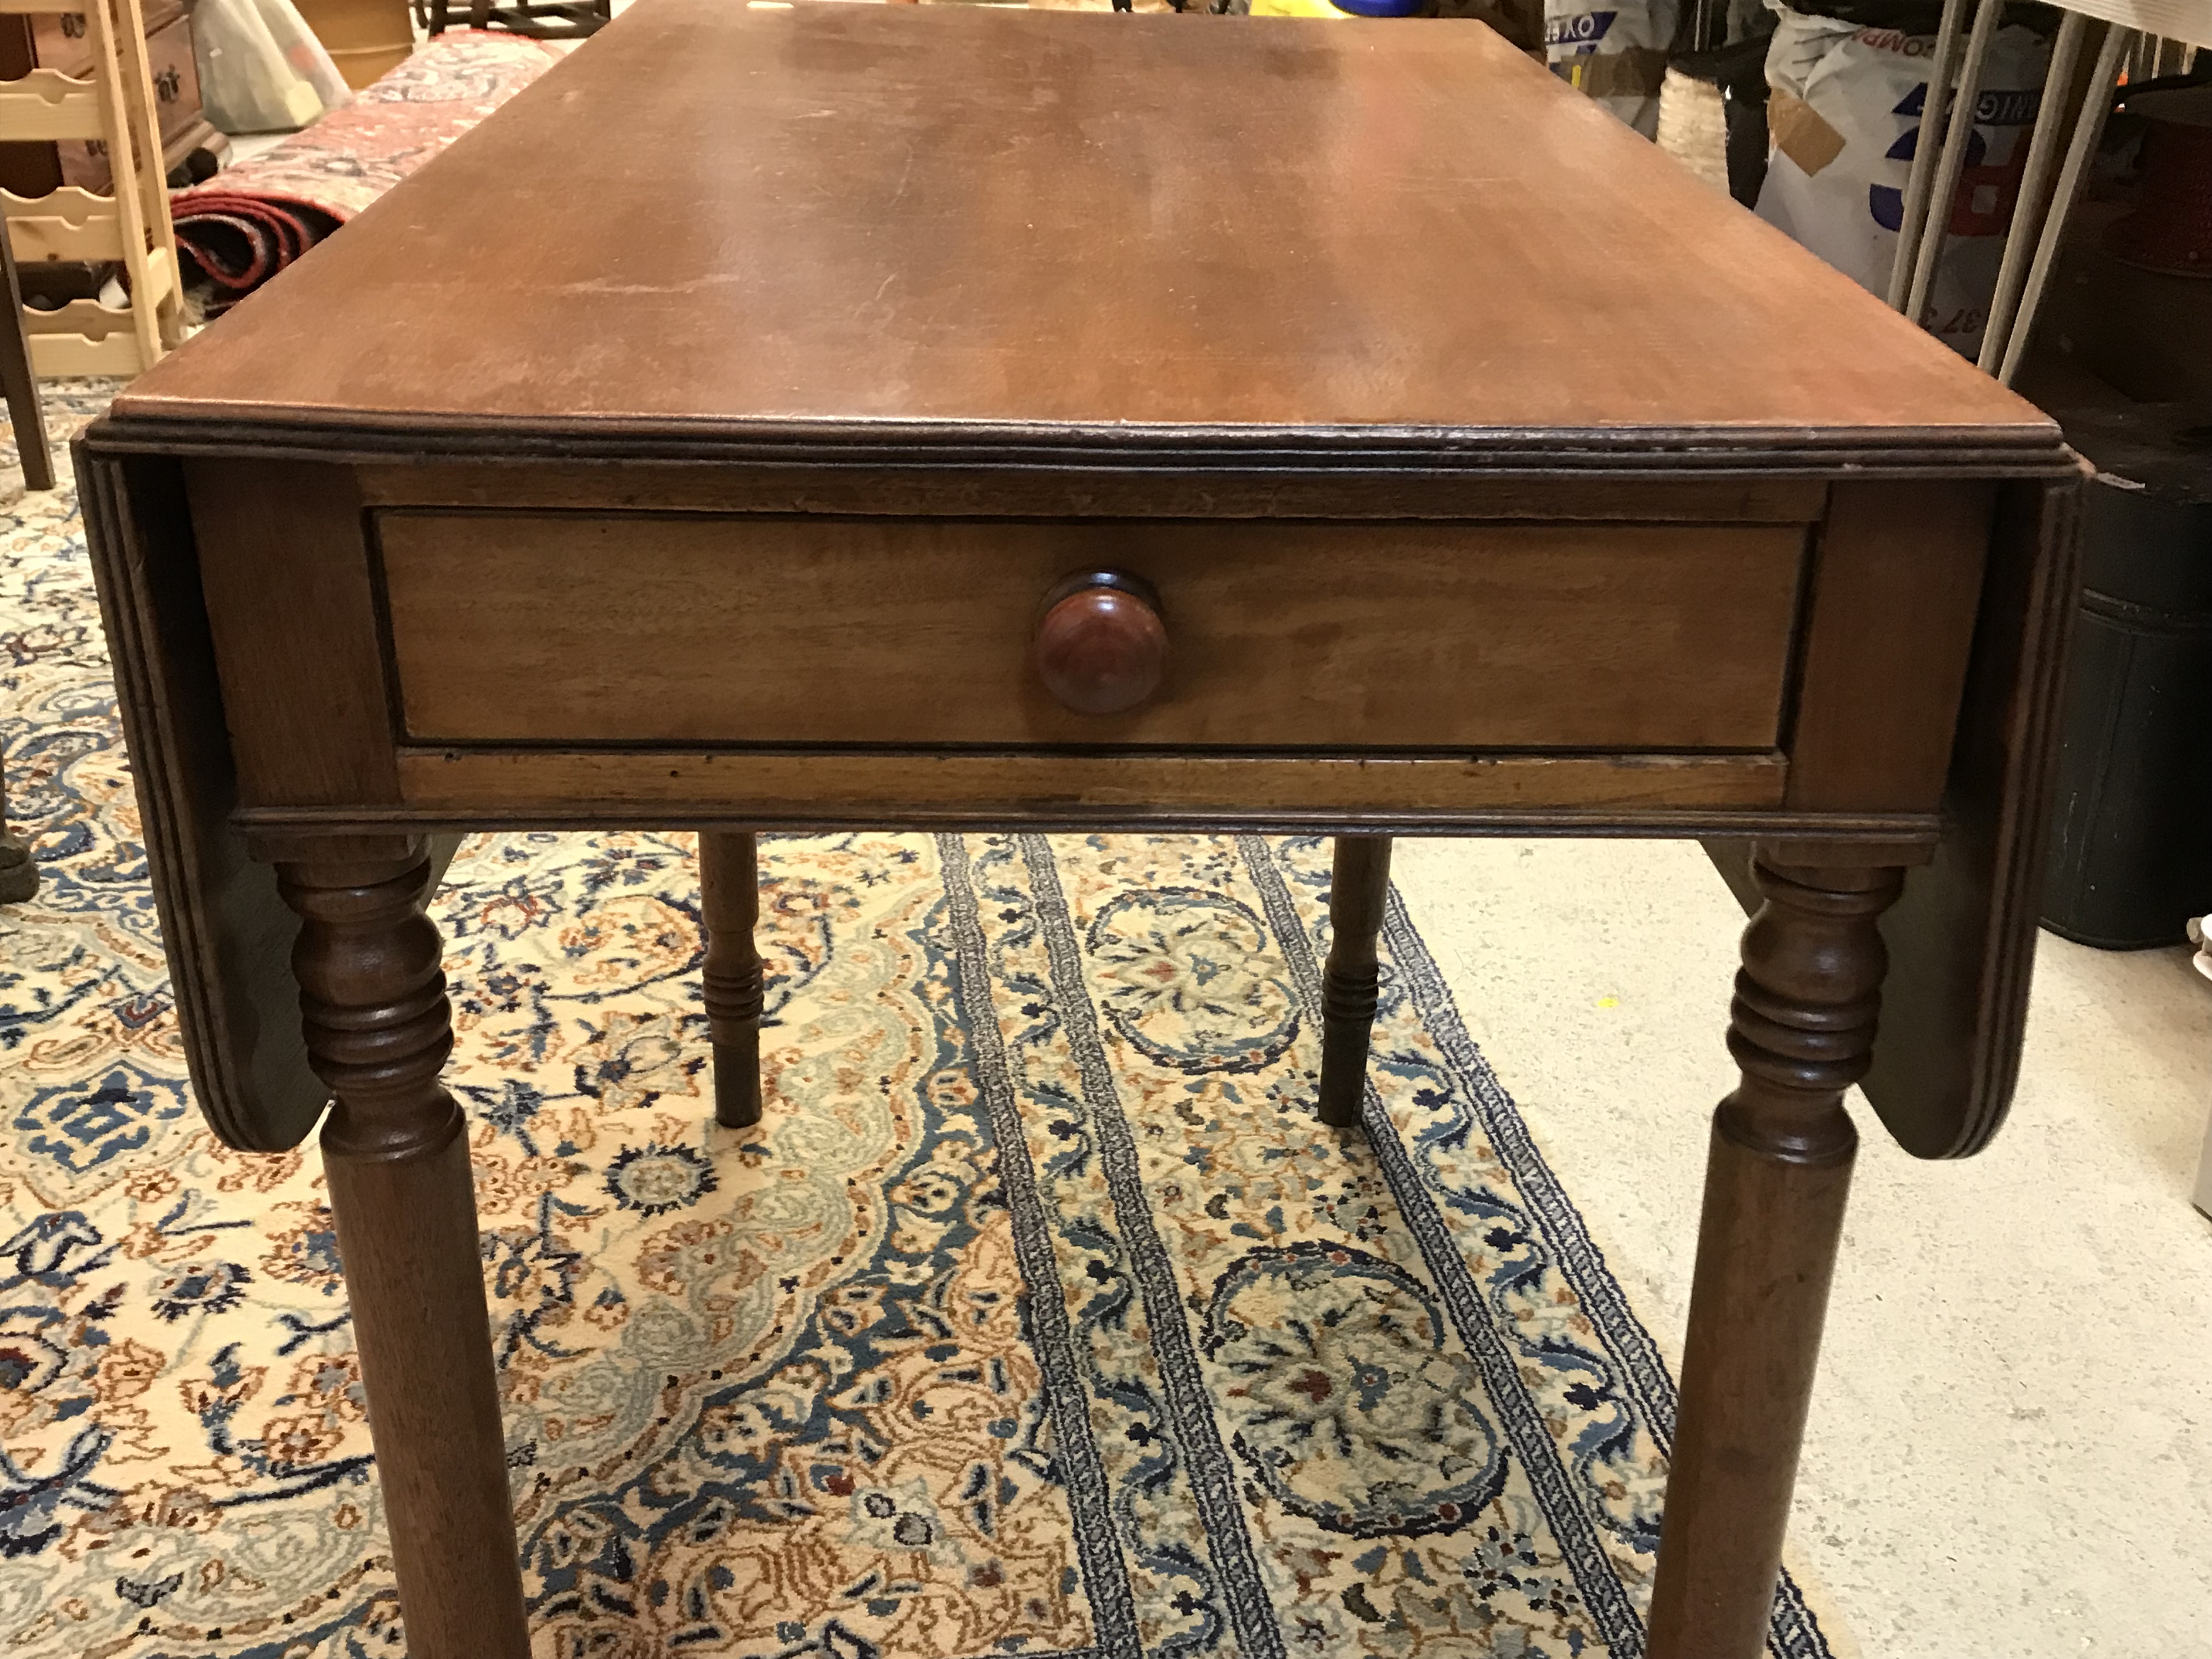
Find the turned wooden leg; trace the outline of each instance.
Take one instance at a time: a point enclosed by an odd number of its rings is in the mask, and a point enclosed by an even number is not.
[[[753,937],[759,913],[756,836],[749,833],[702,831],[699,836],[702,912],[707,938],[702,981],[712,1045],[716,1122],[738,1128],[757,1124],[763,1115],[758,1036],[763,1003],[763,968]]]
[[[0,773],[0,903],[27,901],[35,894],[39,883],[37,866],[27,844],[8,830],[4,773]]]
[[[1377,1004],[1378,973],[1376,948],[1389,885],[1391,839],[1382,836],[1340,836],[1334,838],[1330,907],[1332,941],[1323,975],[1323,1045],[1319,1113],[1322,1121],[1335,1127],[1358,1124],[1364,1096],[1371,1030]]]
[[[527,1659],[528,1642],[463,1116],[438,1077],[453,1042],[438,933],[422,908],[433,880],[426,842],[379,836],[349,841],[277,866],[281,890],[303,923],[293,956],[313,1066],[335,1096],[320,1140],[361,1361],[410,1659]]]
[[[1742,1079],[1715,1114],[1673,1456],[1650,1628],[1649,1659],[1757,1659],[1764,1651],[1856,1138],[1841,1096],[1869,1068],[1886,955],[1875,920],[1899,891],[1901,872],[1887,867],[1803,867],[1782,861],[1788,848],[1760,849],[1753,874],[1765,901],[1745,933],[1729,1040]]]

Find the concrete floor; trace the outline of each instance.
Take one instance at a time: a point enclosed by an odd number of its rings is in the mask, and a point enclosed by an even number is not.
[[[2022,1079],[2010,1122],[1989,1152],[1962,1164],[1923,1164],[1896,1149],[1862,1100],[1854,1109],[1865,1138],[1799,1487],[1791,1559],[1847,1653],[1878,1659],[2190,1659],[2212,1646],[2212,1224],[2189,1200],[2212,1100],[2212,986],[2191,970],[2185,951],[2104,954],[2043,937]],[[1671,1361],[1680,1362],[1709,1108],[1733,1080],[1722,1039],[1742,915],[1692,842],[1401,842],[1395,878],[1467,1019]]]

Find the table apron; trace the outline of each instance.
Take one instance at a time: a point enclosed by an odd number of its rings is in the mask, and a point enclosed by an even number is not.
[[[864,515],[645,507],[596,476],[557,505],[490,467],[468,505],[401,505],[394,479],[346,466],[274,460],[190,460],[182,469],[245,828],[495,824],[1267,829],[1419,833],[1799,836],[1921,843],[1934,836],[1988,549],[1994,490],[1978,481],[1844,482],[1735,500],[1652,480],[1643,520],[1625,491],[1592,493],[1586,517],[1565,485],[1543,501],[1500,488],[1496,517],[1453,521]],[[1167,678],[1157,696],[1103,720],[1055,706],[1027,665],[1027,629],[1057,574],[1124,562],[1158,588],[1170,640]],[[1743,513],[1736,522],[1695,522],[1698,510]]]

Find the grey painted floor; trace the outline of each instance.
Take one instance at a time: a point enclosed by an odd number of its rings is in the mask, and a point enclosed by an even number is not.
[[[1850,1651],[1875,1659],[2192,1659],[2212,1647],[2212,1224],[2189,1201],[2212,1097],[2212,989],[2180,951],[2108,955],[2044,936],[2022,1080],[2009,1125],[1986,1154],[1960,1164],[1921,1164],[1891,1145],[1863,1101],[1855,1109],[1864,1139],[1799,1490],[1790,1559]],[[1692,842],[1401,842],[1395,877],[1480,1044],[1522,1110],[1670,1361],[1680,1359],[1709,1109],[1733,1080],[1722,1040],[1741,915]]]

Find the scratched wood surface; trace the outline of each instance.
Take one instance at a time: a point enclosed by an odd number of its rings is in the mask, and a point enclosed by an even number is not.
[[[1899,428],[1972,441],[2056,442],[2049,422],[1474,24],[1440,20],[1328,29],[1299,20],[1243,19],[1200,29],[1170,16],[825,6],[755,11],[712,0],[647,0],[125,397],[121,415],[226,412],[277,421],[318,410],[358,426],[401,415],[574,427],[619,417],[714,426],[910,422],[921,428],[1175,430],[1191,441],[1226,430],[1403,434],[1693,428],[1703,445]],[[564,158],[558,187],[516,188],[550,153]]]

